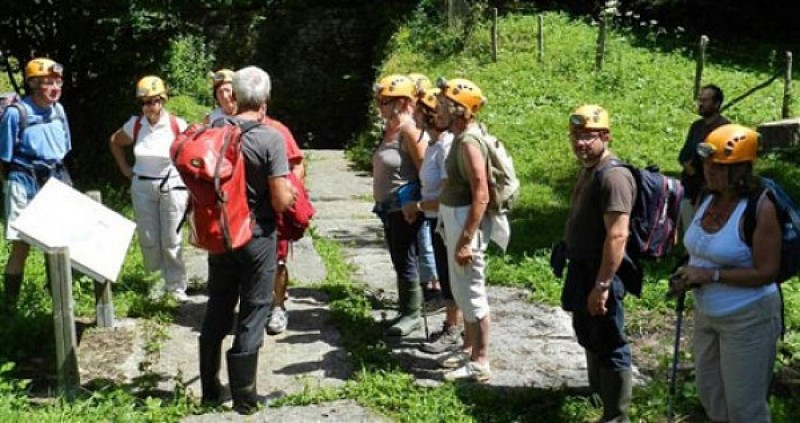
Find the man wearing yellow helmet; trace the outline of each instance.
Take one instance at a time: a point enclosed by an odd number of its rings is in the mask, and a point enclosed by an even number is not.
[[[11,310],[15,309],[23,278],[24,267],[29,251],[29,245],[20,240],[19,234],[9,226],[51,176],[71,185],[71,180],[63,162],[65,156],[72,149],[68,122],[62,105],[58,102],[62,94],[63,78],[63,66],[48,58],[35,58],[26,64],[24,72],[29,95],[7,108],[0,122],[0,177],[4,181],[6,238],[12,244],[5,271],[4,306]]]
[[[564,236],[569,263],[567,276],[562,291],[562,307],[572,314],[573,327],[579,343],[585,350],[589,383],[592,390],[599,395],[603,403],[602,422],[627,422],[632,392],[631,351],[624,333],[624,304],[625,288],[617,272],[623,260],[629,232],[629,220],[636,198],[636,183],[630,170],[623,166],[613,166],[605,171],[615,157],[609,148],[611,139],[609,113],[599,105],[584,105],[577,108],[570,116],[568,125],[571,148],[581,167],[578,179],[573,189]],[[604,175],[601,181],[598,175]]]
[[[217,105],[204,119],[204,124],[210,124],[217,120],[226,116],[231,116],[235,114],[236,108],[236,104],[233,98],[233,94],[232,83],[234,72],[228,69],[220,69],[212,74],[212,91],[215,102]]]
[[[692,289],[694,300],[694,323],[693,354],[698,395],[710,421],[765,422],[770,420],[768,395],[776,354],[776,346],[781,333],[781,301],[779,288],[775,282],[780,268],[782,235],[775,204],[752,171],[758,147],[759,134],[750,129],[736,124],[726,124],[714,129],[697,148],[697,154],[701,158],[708,195],[699,199],[697,209],[685,233],[684,244],[690,257],[688,264],[677,271],[673,279],[676,290]],[[748,203],[755,207],[755,225],[748,244],[745,232]]]
[[[136,86],[136,97],[140,104],[142,114],[130,117],[109,139],[109,148],[122,174],[131,180],[131,196],[143,258],[147,269],[151,271],[160,270],[164,283],[164,288],[158,295],[169,295],[181,302],[189,300],[186,292],[188,280],[183,255],[182,239],[178,229],[186,210],[188,195],[185,185],[170,159],[169,150],[175,137],[187,128],[187,123],[182,119],[168,112],[164,104],[168,99],[164,81],[156,76],[145,76],[139,80]],[[125,148],[132,146],[135,162],[133,166],[128,163]]]

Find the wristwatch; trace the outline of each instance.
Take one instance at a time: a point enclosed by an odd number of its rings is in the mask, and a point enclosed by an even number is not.
[[[603,281],[597,280],[595,283],[595,288],[600,291],[604,291],[608,290],[611,284],[611,281]]]
[[[719,283],[720,281],[720,270],[719,268],[715,268],[712,274],[712,278],[711,279],[712,283]]]

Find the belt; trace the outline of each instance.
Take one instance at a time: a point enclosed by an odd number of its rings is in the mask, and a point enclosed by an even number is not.
[[[160,181],[165,179],[168,177],[151,177],[153,176],[138,175],[138,174],[134,176],[137,178],[137,179],[149,181]]]

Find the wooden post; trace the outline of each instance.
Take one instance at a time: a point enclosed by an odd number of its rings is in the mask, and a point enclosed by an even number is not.
[[[53,299],[53,315],[55,332],[58,384],[60,390],[71,400],[80,382],[78,369],[77,352],[77,345],[74,316],[74,309],[72,293],[72,279],[69,250],[67,247],[57,247],[46,254],[48,274],[51,284]]]
[[[543,15],[539,14],[537,18],[538,26],[537,40],[538,42],[538,62],[542,63],[544,59],[544,46],[543,23]]]
[[[603,67],[605,47],[607,35],[608,14],[605,10],[601,12],[599,23],[599,30],[596,50],[596,54],[595,71],[601,71]]]
[[[791,108],[792,96],[791,92],[792,86],[792,52],[788,51],[786,53],[786,65],[784,79],[784,91],[782,113],[782,117],[785,119],[791,117]]]
[[[498,18],[498,8],[491,8],[492,15],[491,34],[491,51],[493,62],[497,62],[498,48],[497,24]]]
[[[114,307],[112,298],[111,281],[95,281],[94,288],[96,307],[96,325],[99,327],[114,327]],[[84,193],[89,197],[102,204],[102,192],[95,190]]]
[[[694,84],[693,96],[693,100],[697,99],[700,93],[700,89],[702,81],[702,76],[704,68],[706,48],[709,41],[709,38],[705,35],[701,35],[696,60],[696,68]]]

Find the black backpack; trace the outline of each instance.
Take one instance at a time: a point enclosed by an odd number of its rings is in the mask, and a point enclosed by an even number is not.
[[[743,230],[744,240],[747,245],[752,248],[753,235],[756,224],[756,211],[758,201],[764,192],[775,205],[778,219],[782,232],[782,242],[780,268],[776,282],[781,283],[800,273],[800,211],[791,198],[778,183],[771,179],[762,177],[762,189],[755,195],[751,196],[748,200],[744,215]]]
[[[611,159],[609,163],[598,169],[596,177],[598,181],[602,181],[607,171],[614,167],[623,166],[630,170],[637,185],[637,191],[635,203],[630,218],[630,227],[627,251],[633,259],[648,259],[653,260],[665,257],[676,243],[677,227],[680,214],[680,203],[683,197],[683,187],[678,179],[661,174],[657,167],[649,166],[642,170],[616,159]]]

